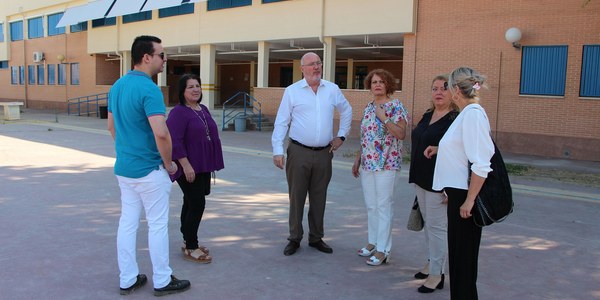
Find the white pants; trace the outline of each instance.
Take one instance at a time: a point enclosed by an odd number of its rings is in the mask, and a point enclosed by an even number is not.
[[[392,209],[394,190],[399,178],[399,172],[395,170],[391,171],[379,171],[373,172],[361,170],[360,176],[364,198],[367,210],[368,222],[368,243],[376,246],[376,251],[389,254],[392,246],[392,242],[391,233],[392,229],[393,207]]]
[[[171,269],[169,265],[169,245],[168,232],[169,198],[172,184],[165,169],[161,166],[159,170],[153,171],[143,178],[130,178],[117,176],[121,192],[121,199],[122,207],[117,236],[118,263],[120,271],[120,288],[128,288],[135,283],[139,272],[136,256],[136,239],[142,208],[144,208],[148,227],[148,244],[153,270],[153,284],[155,288],[162,288],[170,282]]]
[[[445,270],[448,249],[447,236],[447,228],[448,224],[447,217],[447,204],[442,203],[444,197],[442,193],[436,193],[425,190],[415,184],[415,188],[420,210],[424,220],[424,229],[429,265],[429,274],[435,275],[444,274]]]

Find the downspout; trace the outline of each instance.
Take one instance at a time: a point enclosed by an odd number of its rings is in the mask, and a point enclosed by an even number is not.
[[[412,106],[411,112],[412,116],[411,118],[413,121],[415,117],[416,87],[416,80],[417,58],[417,43],[418,15],[418,5],[419,1],[415,0],[414,20],[414,33],[415,37],[414,48],[414,56],[413,77],[413,85]],[[412,130],[412,121],[411,123],[411,132]]]
[[[29,71],[27,67],[26,47],[25,32],[26,21],[24,12],[23,11],[22,7],[19,7],[19,11],[22,17],[23,25],[23,41],[22,39],[23,45],[23,73],[27,68],[27,75],[28,75]],[[28,76],[27,76],[22,75],[24,76],[24,107],[29,109],[28,104]],[[21,73],[20,75],[19,73],[19,79],[17,80],[20,80]]]
[[[319,40],[323,45],[323,60],[328,59],[324,56],[327,56],[328,46],[324,39],[324,18],[325,18],[324,14],[325,4],[325,0],[321,0],[321,23],[319,36]],[[322,78],[327,78],[327,74],[323,74]]]

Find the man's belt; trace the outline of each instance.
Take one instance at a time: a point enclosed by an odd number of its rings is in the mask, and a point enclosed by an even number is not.
[[[291,138],[290,139],[291,143],[295,144],[300,146],[314,151],[318,151],[323,150],[329,147],[330,145],[319,147],[314,147],[305,145]]]

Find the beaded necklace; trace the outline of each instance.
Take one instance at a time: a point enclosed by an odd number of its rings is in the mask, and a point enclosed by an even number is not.
[[[207,121],[205,117],[205,115],[202,111],[202,109],[198,104],[198,106],[200,109],[202,117],[198,114],[198,112],[191,107],[189,107],[196,115],[201,121],[204,124],[205,128],[206,136],[207,140],[211,141],[210,134],[210,132]]]

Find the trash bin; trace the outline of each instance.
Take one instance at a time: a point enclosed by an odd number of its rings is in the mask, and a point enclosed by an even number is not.
[[[235,131],[238,132],[242,132],[246,131],[246,117],[245,115],[241,115],[236,117],[235,116],[234,123]]]
[[[101,119],[107,119],[108,117],[108,111],[107,106],[99,106],[99,115]]]

